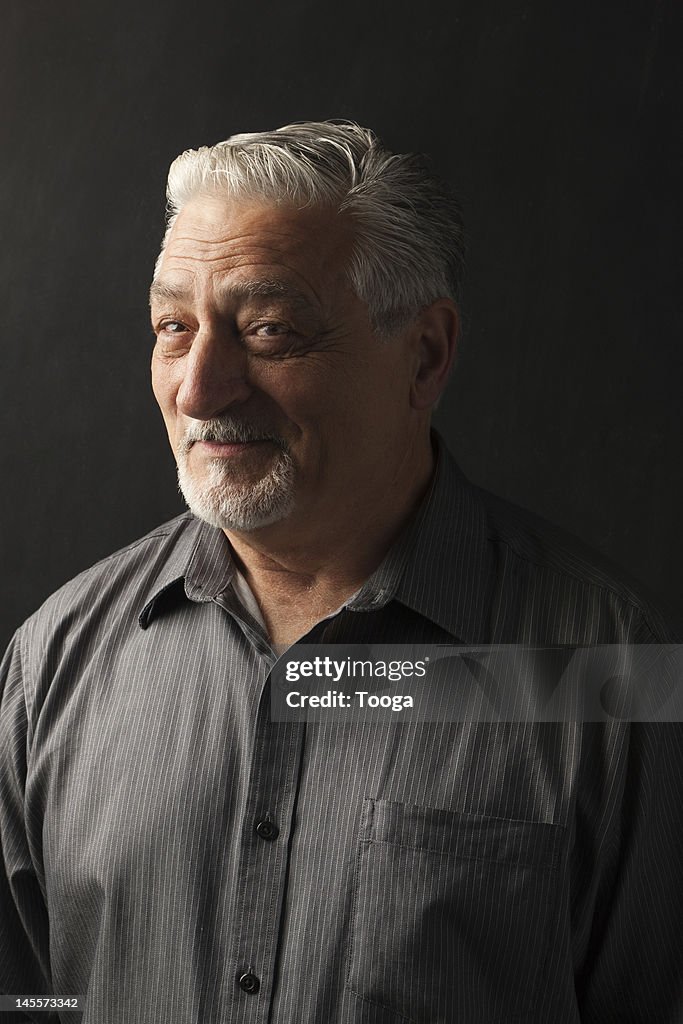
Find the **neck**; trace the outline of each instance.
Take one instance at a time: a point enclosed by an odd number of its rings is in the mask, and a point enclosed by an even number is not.
[[[251,532],[225,531],[235,554],[237,563],[259,603],[272,638],[278,632],[277,619],[295,620],[294,632],[325,617],[355,592],[379,565],[423,499],[433,472],[435,458],[428,440],[418,459],[403,461],[389,482],[365,495],[346,495],[334,504],[334,515],[308,513]]]

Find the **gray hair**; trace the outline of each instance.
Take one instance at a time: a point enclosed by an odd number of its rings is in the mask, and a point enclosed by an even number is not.
[[[415,317],[422,308],[445,296],[460,304],[464,263],[464,235],[460,205],[444,183],[431,172],[426,157],[414,154],[394,154],[387,149],[372,131],[349,121],[298,122],[269,132],[238,134],[212,146],[183,152],[170,166],[167,189],[167,224],[162,253],[177,215],[186,203],[197,195],[222,191],[234,198],[330,206],[354,218],[355,240],[348,270],[349,281],[357,296],[367,304],[374,328],[381,333],[391,333]]]

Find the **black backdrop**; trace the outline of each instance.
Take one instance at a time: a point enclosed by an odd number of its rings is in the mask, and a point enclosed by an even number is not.
[[[387,4],[356,0],[332,7],[308,0],[238,4],[221,0],[99,3],[5,0],[0,80],[2,268],[2,594],[0,641],[62,581],[181,510],[171,456],[147,381],[151,338],[145,295],[161,235],[166,168],[177,152],[231,135],[307,118],[350,117],[375,128],[393,148],[427,150],[464,199],[470,244],[466,335],[457,372],[437,416],[438,424],[471,479],[563,525],[637,576],[678,609],[683,544],[677,518],[682,496],[680,465],[682,373],[680,296],[680,161],[681,25],[677,0],[554,4],[547,0]]]

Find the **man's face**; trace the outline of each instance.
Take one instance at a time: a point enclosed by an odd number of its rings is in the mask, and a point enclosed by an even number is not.
[[[367,307],[352,292],[344,276],[353,241],[350,221],[329,210],[227,200],[212,196],[196,198],[181,211],[172,229],[152,291],[152,322],[157,338],[152,364],[153,386],[178,464],[180,485],[189,505],[197,514],[226,529],[251,530],[285,519],[293,522],[335,520],[344,506],[350,512],[381,499],[383,486],[396,474],[411,442],[414,425],[409,398],[414,356],[409,341],[401,335],[386,342],[372,331]]]

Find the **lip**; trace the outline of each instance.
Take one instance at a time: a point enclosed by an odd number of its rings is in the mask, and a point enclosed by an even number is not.
[[[262,441],[255,441],[232,443],[228,443],[200,440],[194,441],[194,447],[198,447],[200,450],[213,457],[220,457],[229,458],[238,455],[247,449],[268,442]]]

